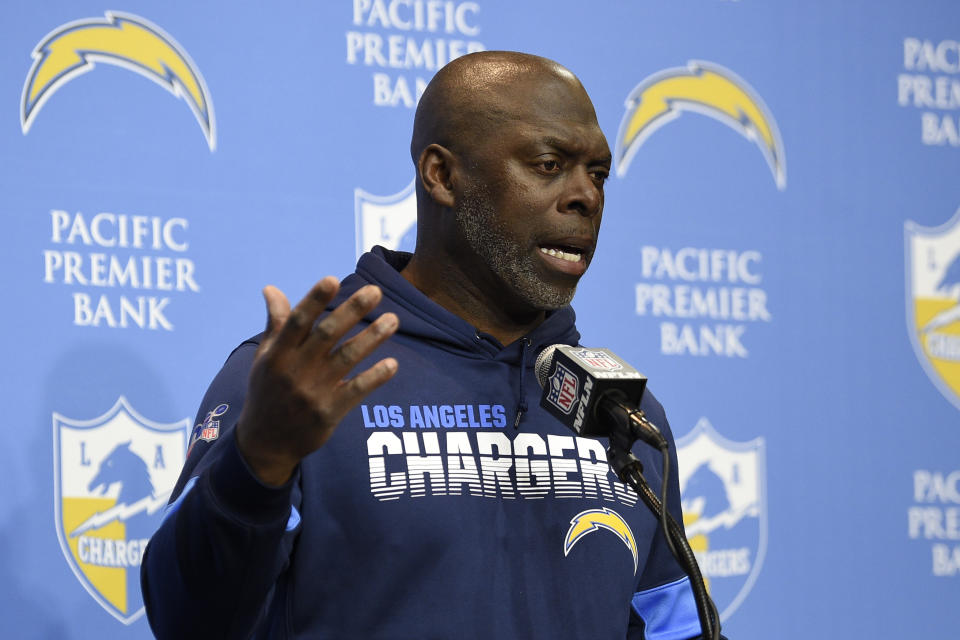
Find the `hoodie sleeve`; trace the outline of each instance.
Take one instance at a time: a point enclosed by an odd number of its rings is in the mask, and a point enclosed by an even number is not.
[[[630,606],[630,617],[627,640],[696,640],[701,638],[701,630],[693,592],[689,579],[673,557],[659,526]],[[650,420],[661,429],[668,440],[671,470],[668,489],[668,510],[675,520],[683,527],[680,490],[677,470],[678,461],[674,439],[662,406],[648,391],[642,402],[642,408]],[[646,476],[651,488],[659,497],[662,484],[663,468],[659,464],[654,468],[646,468]]]
[[[147,547],[141,568],[141,587],[151,629],[157,638],[224,638],[247,637],[267,614],[278,579],[288,564],[290,551],[299,529],[299,516],[293,501],[298,499],[298,472],[284,487],[274,488],[262,484],[248,467],[236,445],[234,428],[240,414],[250,368],[257,345],[253,340],[238,346],[209,387],[198,414],[185,464],[161,523]]]

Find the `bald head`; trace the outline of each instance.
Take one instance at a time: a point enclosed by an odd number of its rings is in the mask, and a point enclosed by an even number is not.
[[[457,58],[438,71],[422,95],[416,111],[411,146],[411,155],[415,165],[423,150],[430,144],[438,144],[456,152],[468,149],[485,136],[494,133],[503,122],[516,118],[519,110],[529,109],[529,100],[539,87],[553,85],[583,97],[589,105],[586,93],[579,81],[569,70],[552,60],[524,53],[504,51],[484,51]],[[591,116],[596,120],[590,105]]]
[[[594,252],[603,208],[603,185],[610,171],[610,149],[597,121],[595,110],[580,81],[567,68],[545,58],[513,52],[481,52],[458,58],[439,71],[424,92],[416,112],[411,151],[417,170],[417,241],[414,255],[402,273],[415,286],[468,318],[484,318],[483,326],[500,323],[510,331],[495,335],[513,339],[518,324],[528,328],[543,320],[545,311],[567,305]]]

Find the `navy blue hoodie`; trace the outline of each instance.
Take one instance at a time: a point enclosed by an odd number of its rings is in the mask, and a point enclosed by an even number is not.
[[[399,373],[344,418],[324,447],[304,459],[291,481],[279,489],[260,484],[238,453],[233,428],[240,413],[259,336],[238,345],[210,387],[199,411],[188,457],[163,522],[149,544],[142,566],[142,586],[150,625],[158,638],[212,638],[617,639],[677,640],[698,637],[699,630],[690,585],[669,553],[655,519],[631,491],[615,478],[604,457],[605,441],[576,437],[540,408],[533,362],[543,348],[554,343],[579,344],[574,313],[569,307],[554,311],[531,334],[506,347],[424,296],[398,273],[410,256],[377,248],[360,259],[355,273],[344,280],[332,307],[369,282],[381,286],[384,300],[357,330],[388,310],[399,315],[399,331],[358,370],[387,355],[399,360]],[[638,444],[635,451],[655,492],[660,490],[661,463],[657,451]],[[641,406],[673,443],[662,408],[648,391]],[[680,494],[675,479],[669,488],[670,508],[680,522]]]

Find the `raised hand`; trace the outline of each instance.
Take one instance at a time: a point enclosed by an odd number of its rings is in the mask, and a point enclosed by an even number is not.
[[[364,330],[338,345],[339,340],[381,301],[382,292],[372,284],[361,288],[322,320],[316,321],[339,290],[339,282],[331,276],[320,280],[292,311],[286,296],[277,288],[268,285],[263,291],[268,313],[267,332],[256,353],[250,374],[246,399],[237,427],[237,441],[241,453],[261,481],[270,485],[281,485],[289,479],[300,460],[323,445],[332,434],[342,417],[367,395],[392,377],[397,369],[397,360],[387,357],[350,379],[345,378],[356,364],[368,356],[397,330],[398,320],[394,313],[385,313]]]

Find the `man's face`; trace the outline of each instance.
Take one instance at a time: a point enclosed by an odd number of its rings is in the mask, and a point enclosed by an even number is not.
[[[571,302],[578,282],[592,259],[599,231],[604,200],[603,187],[610,169],[610,152],[585,92],[555,78],[531,87],[522,87],[504,100],[513,116],[502,123],[493,134],[486,136],[468,150],[467,183],[459,195],[454,209],[458,230],[467,245],[494,277],[504,283],[515,300],[532,309],[543,310],[560,308]]]

